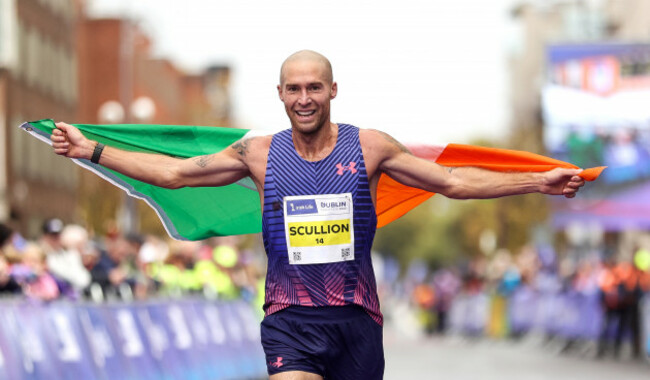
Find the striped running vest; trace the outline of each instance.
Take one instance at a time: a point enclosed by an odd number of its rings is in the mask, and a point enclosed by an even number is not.
[[[269,149],[264,188],[263,225],[262,229],[264,244],[268,259],[264,311],[268,315],[293,305],[316,307],[327,306],[360,305],[379,325],[383,323],[370,254],[377,223],[375,210],[371,197],[366,169],[359,139],[359,129],[351,125],[339,124],[337,142],[332,152],[325,158],[316,162],[309,162],[300,157],[293,145],[291,130],[285,130],[274,135]]]

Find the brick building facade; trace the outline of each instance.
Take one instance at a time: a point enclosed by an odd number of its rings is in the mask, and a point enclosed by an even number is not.
[[[123,194],[95,176],[81,170],[69,160],[53,155],[50,147],[16,128],[24,121],[48,118],[77,123],[139,123],[213,125],[226,126],[230,125],[229,68],[216,66],[200,74],[187,75],[168,60],[152,58],[152,41],[129,19],[89,19],[85,17],[83,0],[2,0],[0,7],[0,221],[8,222],[28,237],[38,236],[42,220],[53,217],[86,225],[92,229],[103,233],[111,220],[120,223],[120,209],[136,203],[124,198]],[[136,208],[148,209],[143,203]]]

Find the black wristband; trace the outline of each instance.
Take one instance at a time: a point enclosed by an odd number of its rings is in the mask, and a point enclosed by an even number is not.
[[[103,150],[105,146],[105,145],[98,142],[94,149],[91,159],[91,162],[97,164],[98,164]]]

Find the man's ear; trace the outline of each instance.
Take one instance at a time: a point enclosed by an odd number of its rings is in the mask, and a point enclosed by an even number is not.
[[[284,101],[282,92],[282,88],[281,85],[277,85],[278,95],[281,101]]]
[[[331,88],[331,93],[330,98],[333,99],[336,97],[338,88],[337,82],[333,82]]]

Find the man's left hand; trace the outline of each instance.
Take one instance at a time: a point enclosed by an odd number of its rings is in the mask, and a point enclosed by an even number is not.
[[[557,168],[545,173],[544,179],[545,183],[543,185],[541,192],[546,194],[559,195],[563,195],[567,198],[573,198],[579,190],[585,184],[585,180],[578,175],[583,169],[575,169]]]

